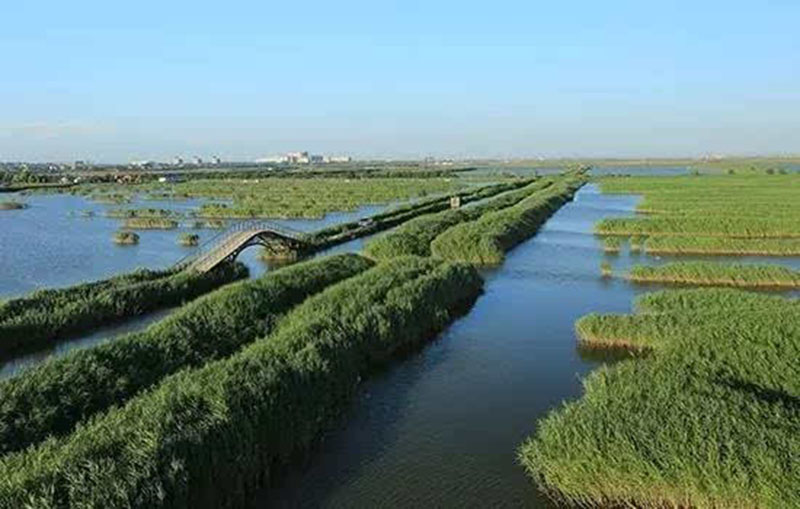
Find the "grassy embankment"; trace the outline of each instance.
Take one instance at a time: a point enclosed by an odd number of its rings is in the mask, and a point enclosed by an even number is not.
[[[577,504],[607,506],[666,507],[797,507],[800,503],[797,489],[800,472],[800,372],[796,363],[800,355],[800,305],[797,300],[730,289],[670,290],[639,298],[637,315],[590,315],[578,321],[577,330],[584,346],[605,349],[624,349],[642,357],[598,369],[586,379],[584,396],[557,409],[540,422],[537,433],[520,448],[520,460],[530,474],[551,494]]]
[[[202,294],[247,275],[247,269],[241,264],[222,266],[217,270],[207,273],[142,270],[100,281],[59,289],[37,291],[32,294],[0,303],[0,356],[5,358],[43,348],[67,337],[87,332],[100,326],[106,325],[159,309],[179,305]]]
[[[532,193],[514,205],[503,209],[486,212],[473,221],[463,222],[449,229],[434,239],[431,245],[432,255],[443,259],[463,261],[483,265],[496,265],[502,263],[506,252],[537,232],[540,226],[567,201],[571,200],[575,192],[584,183],[581,177],[561,177],[553,185]]]
[[[51,435],[60,436],[72,430],[77,423],[114,405],[120,405],[142,390],[152,386],[171,373],[230,355],[245,345],[270,332],[280,316],[305,299],[329,285],[363,272],[373,264],[357,255],[340,255],[299,264],[269,273],[255,280],[243,281],[220,289],[194,301],[143,331],[126,335],[104,344],[71,353],[44,363],[0,384],[0,452],[20,450]]]
[[[133,217],[124,220],[123,224],[123,228],[132,230],[139,229],[173,229],[177,228],[179,224],[177,220],[164,218],[150,217]]]
[[[306,450],[351,398],[361,378],[399,352],[415,347],[441,330],[476,299],[483,285],[476,271],[469,265],[442,263],[430,259],[400,258],[383,264],[328,289],[299,306],[282,320],[276,331],[226,359],[209,362],[203,368],[182,371],[165,379],[160,385],[115,408],[67,436],[3,458],[0,462],[0,499],[5,506],[22,505],[33,502],[41,506],[152,507],[216,507],[240,505],[277,470],[300,451]]]
[[[532,194],[553,185],[554,178],[544,178],[535,181],[522,188],[501,194],[483,203],[476,204],[470,207],[449,210],[416,218],[404,224],[400,227],[372,241],[366,246],[365,253],[374,259],[385,260],[400,256],[414,255],[419,256],[431,256],[431,242],[438,236],[450,228],[461,223],[478,219],[484,214],[513,206]]]

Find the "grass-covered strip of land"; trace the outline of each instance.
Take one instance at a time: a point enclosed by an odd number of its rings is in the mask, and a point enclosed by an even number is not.
[[[741,239],[718,237],[673,237],[653,237],[646,240],[644,245],[646,253],[659,254],[674,254],[731,255],[800,256],[800,238],[782,239]],[[619,237],[606,237],[606,239],[619,239]]]
[[[733,290],[709,289],[655,294],[640,300],[641,315],[593,317],[579,321],[579,334],[600,346],[629,346],[617,340],[627,338],[629,344],[646,346],[651,354],[598,369],[585,380],[585,393],[579,401],[567,403],[540,421],[536,435],[521,447],[520,460],[531,475],[547,490],[574,503],[585,505],[652,507],[750,507],[779,508],[800,506],[800,462],[800,369],[800,314],[796,300]],[[591,327],[591,337],[582,335]]]
[[[309,296],[332,284],[362,272],[373,264],[358,255],[340,255],[302,263],[269,273],[260,278],[231,285],[198,299],[141,332],[133,333],[95,347],[74,352],[44,363],[0,384],[0,452],[18,450],[40,441],[50,435],[61,435],[71,430],[77,423],[98,412],[122,403],[140,391],[157,383],[164,377],[188,366],[199,366],[210,360],[225,357],[272,330],[277,318]]]
[[[0,459],[0,500],[8,507],[32,504],[44,507],[227,507],[243,505],[254,490],[268,482],[275,469],[312,444],[333,418],[343,410],[363,377],[396,354],[432,338],[475,300],[483,285],[475,269],[465,264],[439,263],[429,259],[401,258],[380,265],[324,291],[288,314],[275,332],[227,359],[210,362],[200,369],[183,371],[166,379],[162,384],[98,418],[70,435]]]
[[[631,268],[628,278],[633,281],[643,283],[666,283],[721,286],[760,287],[782,287],[793,288],[800,287],[800,272],[784,266],[729,263],[701,262],[677,262],[656,266],[636,265]]]
[[[555,184],[530,195],[511,207],[483,214],[475,221],[464,222],[449,229],[435,239],[431,244],[432,255],[444,259],[464,261],[478,264],[489,265],[502,263],[507,251],[534,234],[543,223],[566,202],[570,200],[582,183],[580,179],[559,181]]]
[[[744,238],[800,238],[800,217],[788,219],[767,217],[721,217],[715,216],[697,217],[675,216],[649,216],[640,218],[608,218],[596,223],[595,232],[602,235],[619,235],[626,236],[635,235],[658,236],[698,236]]]
[[[11,300],[0,305],[0,356],[7,358],[14,355],[39,349],[56,341],[106,325],[159,309],[176,306],[228,283],[247,276],[246,266],[238,264],[224,265],[213,271],[205,273],[182,271],[153,272],[143,271],[111,279],[58,290],[46,290],[35,292],[29,296]]]
[[[451,207],[451,195],[427,199],[413,204],[402,206],[389,211],[371,216],[365,220],[355,221],[325,228],[308,236],[306,240],[309,246],[309,252],[317,251],[344,241],[365,236],[394,227],[419,216],[445,211]],[[508,182],[483,186],[476,189],[467,189],[452,194],[461,200],[461,205],[485,199],[504,192],[520,188],[531,183],[531,179],[519,179]]]
[[[170,218],[179,217],[183,214],[177,211],[165,209],[146,208],[142,209],[119,209],[112,209],[105,212],[106,217],[117,218]]]
[[[400,227],[370,242],[365,249],[365,253],[370,257],[381,260],[390,259],[394,257],[411,255],[422,256],[431,256],[431,242],[440,234],[459,223],[475,220],[485,213],[509,207],[519,202],[531,194],[553,185],[553,179],[546,178],[534,181],[523,188],[507,192],[490,199],[485,202],[476,204],[470,207],[449,210],[416,218],[404,224]]]

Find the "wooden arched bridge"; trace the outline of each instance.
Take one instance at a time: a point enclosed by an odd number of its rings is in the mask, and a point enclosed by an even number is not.
[[[203,244],[198,251],[179,261],[176,265],[185,267],[191,270],[206,272],[225,262],[234,260],[244,249],[256,245],[261,245],[277,256],[301,251],[306,243],[304,233],[291,229],[270,221],[258,220],[249,220],[236,223]]]

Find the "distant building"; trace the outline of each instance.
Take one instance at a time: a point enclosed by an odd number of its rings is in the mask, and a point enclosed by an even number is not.
[[[330,156],[326,157],[326,162],[333,163],[349,163],[352,161],[352,157],[348,156]]]
[[[201,157],[197,156],[195,156],[194,159],[194,164],[198,166],[202,165],[203,164],[203,160]]]
[[[310,163],[318,164],[326,162],[324,156],[320,155],[310,155],[309,158]]]
[[[217,156],[213,156],[212,159],[213,164],[216,165],[220,165],[222,161],[221,162],[221,158]]]
[[[173,164],[175,166],[183,166],[184,162],[184,160],[182,157],[178,156],[177,155],[174,159]]]
[[[284,162],[295,164],[308,164],[310,161],[309,153],[306,151],[301,152],[288,152],[284,157]]]

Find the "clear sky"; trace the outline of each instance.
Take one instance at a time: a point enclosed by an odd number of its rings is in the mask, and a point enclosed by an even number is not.
[[[712,154],[800,153],[800,1],[529,1],[257,1],[96,1],[28,0],[4,3],[0,28],[0,160],[67,160],[122,161],[214,154],[240,160],[294,150],[376,157],[678,156]]]

